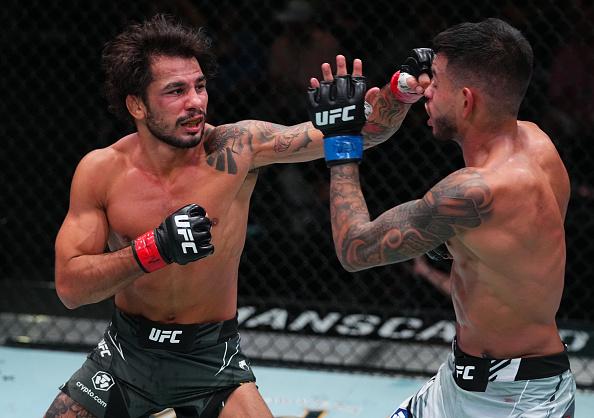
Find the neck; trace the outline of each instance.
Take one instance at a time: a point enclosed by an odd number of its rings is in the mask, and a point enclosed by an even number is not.
[[[167,177],[178,168],[190,165],[196,165],[203,150],[202,144],[198,144],[195,148],[178,148],[167,144],[163,142],[151,135],[143,135],[138,131],[137,136],[138,142],[136,164],[146,170],[162,177]]]
[[[489,126],[471,126],[463,134],[460,142],[466,167],[481,167],[485,165],[490,158],[500,150],[505,149],[510,145],[512,145],[517,135],[517,119],[511,118],[504,121],[500,121],[496,124]]]

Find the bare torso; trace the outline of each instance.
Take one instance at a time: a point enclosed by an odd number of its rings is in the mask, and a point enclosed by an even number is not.
[[[137,138],[134,134],[117,142],[105,151],[113,154],[113,165],[105,192],[104,208],[109,225],[109,246],[112,251],[129,245],[130,241],[144,232],[156,227],[172,212],[189,203],[196,203],[204,207],[213,223],[212,231],[212,242],[215,248],[214,254],[204,259],[184,265],[172,264],[161,270],[142,276],[115,295],[115,304],[126,313],[141,315],[152,320],[162,322],[190,323],[220,321],[231,318],[236,314],[238,264],[245,240],[250,198],[256,182],[257,174],[249,171],[249,159],[239,154],[235,160],[238,169],[235,174],[217,170],[206,162],[207,156],[203,150],[197,153],[195,160],[171,173],[167,178],[161,178],[143,169],[134,159]]]
[[[531,123],[519,122],[517,137],[511,148],[488,160],[480,170],[493,192],[493,207],[488,221],[476,229],[469,229],[446,242],[454,260],[451,275],[452,281],[451,290],[457,321],[457,338],[461,349],[471,355],[504,358],[535,356],[561,352],[563,348],[555,322],[555,316],[561,300],[565,269],[564,219],[569,195],[569,180],[565,169],[553,145],[545,134]]]

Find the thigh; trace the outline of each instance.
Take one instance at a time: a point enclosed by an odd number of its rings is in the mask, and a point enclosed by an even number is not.
[[[539,379],[533,381],[537,386],[542,380],[541,388],[529,394],[532,399],[542,399],[534,405],[527,404],[517,416],[523,418],[541,418],[545,417],[554,418],[574,418],[575,408],[575,401],[576,383],[573,375],[569,371],[555,378]],[[552,381],[548,385],[543,382],[548,380]]]
[[[45,414],[43,418],[97,418],[89,412],[87,410],[64,393],[59,393]]]
[[[240,386],[230,394],[218,418],[272,418],[272,414],[261,396],[255,383],[245,383]]]
[[[455,388],[452,387],[451,376],[451,370],[448,363],[443,363],[436,374],[423,385],[419,391],[401,405],[400,415],[394,414],[395,418],[405,417],[442,418],[446,417],[450,418],[455,416],[452,412],[452,408],[455,404],[456,400]]]

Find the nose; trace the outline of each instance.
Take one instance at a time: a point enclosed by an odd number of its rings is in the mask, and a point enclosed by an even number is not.
[[[206,90],[203,89],[198,91],[194,89],[190,89],[186,99],[186,109],[197,109],[204,110],[206,103],[207,97]]]
[[[431,99],[433,94],[433,83],[431,83],[424,91],[424,97],[427,99]]]

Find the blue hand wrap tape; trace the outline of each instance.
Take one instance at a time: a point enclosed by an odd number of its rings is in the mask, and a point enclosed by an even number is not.
[[[324,146],[325,158],[327,162],[340,162],[340,160],[361,160],[363,152],[363,139],[362,135],[343,135],[339,136],[324,137]]]

